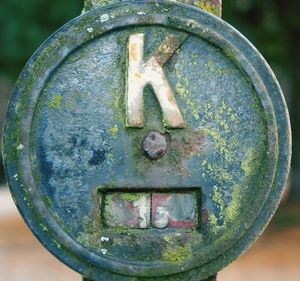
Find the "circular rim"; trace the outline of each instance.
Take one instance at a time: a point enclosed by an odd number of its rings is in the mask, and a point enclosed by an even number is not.
[[[167,263],[157,263],[153,272],[153,264],[147,266],[140,263],[122,263],[99,256],[80,245],[63,231],[39,198],[38,191],[34,188],[35,184],[31,169],[28,165],[30,161],[30,137],[31,119],[35,110],[35,104],[47,78],[60,64],[66,56],[84,43],[97,37],[125,26],[148,25],[162,25],[178,29],[178,23],[181,23],[180,29],[187,32],[197,34],[231,54],[247,74],[256,89],[264,92],[266,101],[262,101],[265,112],[271,114],[268,127],[268,139],[273,145],[269,147],[273,165],[270,176],[273,180],[273,184],[261,210],[247,232],[229,248],[223,249],[222,255],[215,253],[213,259],[202,264],[188,264],[183,271],[187,271],[197,267],[204,277],[214,274],[237,257],[256,240],[266,226],[278,206],[289,168],[291,150],[290,127],[285,102],[276,78],[263,58],[253,46],[240,33],[220,19],[198,9],[184,4],[163,2],[141,2],[129,2],[130,9],[124,9],[127,3],[120,3],[93,10],[68,23],[45,42],[32,57],[23,71],[16,85],[8,110],[7,120],[20,120],[14,124],[10,122],[6,123],[4,138],[4,152],[9,150],[15,141],[12,136],[14,129],[20,133],[19,138],[25,149],[16,152],[17,157],[10,161],[5,161],[5,168],[12,194],[16,199],[16,203],[23,217],[34,233],[46,248],[61,260],[75,270],[85,274],[90,273],[92,268],[92,276],[97,276],[105,270],[135,276],[163,276],[178,273],[182,271],[178,266]],[[92,22],[94,31],[92,36],[85,31]],[[109,20],[101,22],[101,15],[108,15]],[[22,171],[22,181],[17,181],[15,177]],[[276,136],[285,137],[285,141],[278,141]],[[42,59],[44,61],[42,65],[38,62]],[[36,208],[31,208],[28,204],[32,205]]]

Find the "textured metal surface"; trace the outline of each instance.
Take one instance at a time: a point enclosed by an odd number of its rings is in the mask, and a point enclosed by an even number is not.
[[[217,275],[215,275],[211,277],[204,280],[198,280],[201,281],[217,281]],[[94,281],[94,280],[83,278],[83,281]]]
[[[4,159],[8,181],[17,206],[31,229],[47,248],[65,263],[85,276],[94,280],[180,280],[202,280],[214,274],[237,257],[251,245],[264,229],[277,207],[286,178],[290,159],[290,130],[287,112],[280,88],[273,74],[261,56],[245,38],[223,21],[197,9],[182,4],[165,2],[117,4],[88,12],[68,24],[50,38],[34,55],[19,78],[9,106],[4,141]],[[144,127],[139,129],[126,127],[126,85],[129,35],[145,33],[144,53],[147,58],[170,36],[187,35],[188,37],[163,68],[186,124],[184,129],[171,129],[164,123],[160,106],[151,87],[144,88]],[[160,229],[150,226],[146,229],[108,228],[102,225],[102,203],[100,194],[113,194],[121,192],[126,197],[140,193],[180,193],[199,192],[200,198],[197,227],[182,229],[167,227]],[[168,136],[168,148],[162,159],[152,160],[144,156],[140,145],[146,134],[154,130]],[[133,213],[137,215],[141,207],[135,204]]]
[[[180,0],[177,2],[179,2],[195,6],[219,17],[221,17],[222,13],[222,0]],[[83,12],[86,12],[91,10],[97,8],[105,6],[109,4],[112,4],[122,2],[122,0],[84,0],[84,7]]]
[[[199,217],[197,202],[197,194],[193,193],[152,193],[152,223],[155,227],[160,229],[167,228],[193,228],[197,225],[198,215]]]

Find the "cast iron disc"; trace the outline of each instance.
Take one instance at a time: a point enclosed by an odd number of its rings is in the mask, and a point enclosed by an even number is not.
[[[261,55],[239,32],[222,20],[199,9],[179,3],[164,1],[136,1],[119,3],[90,11],[69,22],[48,39],[31,58],[17,82],[10,101],[4,135],[4,161],[8,183],[17,206],[27,224],[45,247],[63,262],[83,275],[95,280],[119,280],[121,274],[125,280],[132,280],[136,277],[149,277],[162,280],[185,280],[197,280],[212,276],[244,252],[261,234],[277,208],[288,174],[291,150],[289,119],[283,95],[274,75]],[[145,89],[144,110],[145,124],[143,129],[127,128],[125,103],[128,36],[135,33],[145,33],[145,58],[169,35],[187,35],[185,42],[163,67],[186,124],[185,129],[170,129],[165,127],[159,105],[150,86]],[[134,192],[196,192],[200,199],[195,227],[190,229],[127,229],[102,227],[101,200],[102,192],[118,192],[123,190]],[[155,160],[145,157],[141,150],[141,143],[149,131],[157,131],[166,137],[169,146],[162,158]]]

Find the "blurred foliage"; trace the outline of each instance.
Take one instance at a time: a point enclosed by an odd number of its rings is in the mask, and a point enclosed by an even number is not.
[[[300,141],[299,134],[300,114],[300,95],[297,91],[300,86],[300,57],[299,53],[300,47],[300,0],[285,0],[223,0],[223,18],[242,32],[260,51],[271,65],[279,79],[287,98],[290,110],[293,129],[294,146],[293,153],[293,173],[292,184],[295,193],[300,194]],[[79,15],[83,6],[83,0],[66,0],[62,1],[56,0],[1,0],[0,7],[0,77],[7,77],[14,82],[26,62],[37,47],[54,31],[70,19]],[[5,92],[0,92],[0,100],[4,100]]]
[[[300,0],[291,0],[287,1],[281,0],[223,0],[223,18],[245,35],[257,48],[262,53],[273,69],[283,89],[288,105],[290,113],[292,127],[293,141],[293,151],[291,177],[292,191],[290,198],[298,200],[300,197],[300,94],[298,90],[300,87],[300,56],[299,52],[300,48]]]
[[[47,0],[1,0],[0,7],[0,67],[0,74],[4,72],[15,80],[18,74],[35,49],[49,36],[59,27],[74,17],[80,14],[83,4],[80,0]]]

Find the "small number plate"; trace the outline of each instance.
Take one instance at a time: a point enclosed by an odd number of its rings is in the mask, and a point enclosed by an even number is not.
[[[196,224],[198,200],[197,199],[197,192],[176,192],[178,193],[140,192],[136,193],[132,192],[119,192],[111,192],[101,193],[101,207],[102,213],[101,217],[104,225],[108,227],[114,227],[139,229],[152,228],[156,228],[160,229],[167,228],[193,228]]]

